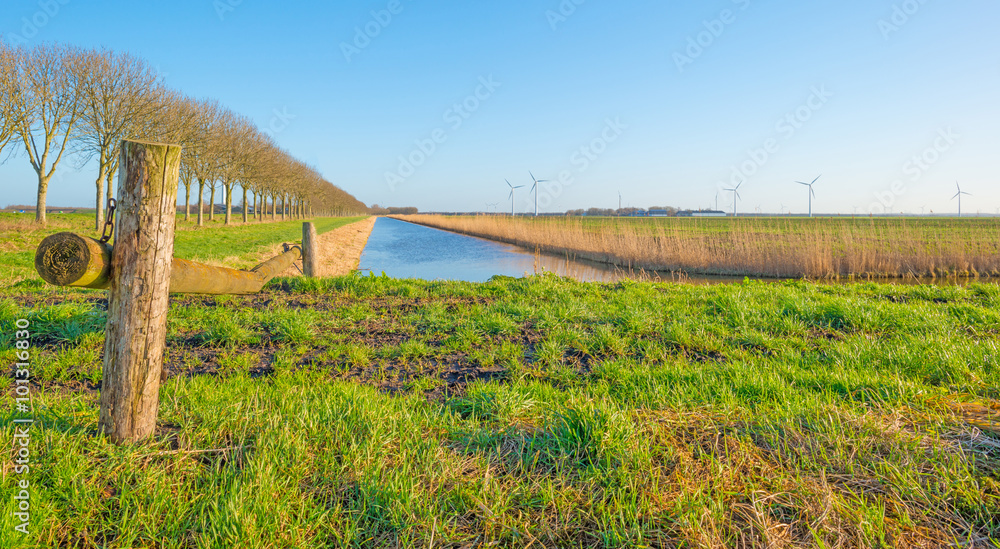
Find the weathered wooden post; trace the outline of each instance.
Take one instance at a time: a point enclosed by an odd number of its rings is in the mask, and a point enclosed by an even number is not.
[[[313,223],[306,221],[303,225],[302,251],[303,255],[303,274],[307,277],[316,277],[318,273],[318,267],[317,246],[318,246],[316,229]]]
[[[101,392],[100,424],[103,431],[116,443],[141,440],[153,433],[157,417],[159,388],[165,342],[169,287],[171,274],[181,147],[173,145],[124,141],[121,146],[117,206],[118,217],[111,266],[111,276]]]

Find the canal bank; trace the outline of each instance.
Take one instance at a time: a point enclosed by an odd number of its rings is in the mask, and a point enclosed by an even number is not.
[[[349,274],[357,269],[362,254],[376,221],[376,217],[371,217],[328,231],[318,236],[319,276],[324,277],[344,276]],[[279,275],[283,277],[290,277],[303,276],[299,268],[294,265]],[[261,261],[268,259],[274,255],[274,251],[270,250],[261,256]]]

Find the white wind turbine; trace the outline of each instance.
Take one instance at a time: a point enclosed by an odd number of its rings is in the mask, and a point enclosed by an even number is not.
[[[538,214],[537,193],[537,187],[539,183],[544,182],[549,182],[549,180],[537,180],[529,170],[529,176],[530,174],[534,184],[529,192],[534,192],[534,215],[536,218]]]
[[[513,186],[508,180],[504,179],[510,188],[510,193],[509,197],[511,201],[512,211],[512,218],[515,214],[514,191],[518,188],[523,188],[525,185]]]
[[[741,180],[738,185],[733,188],[722,189],[733,193],[734,203],[733,201],[734,213],[734,217],[738,217],[738,212],[737,203],[740,196],[738,190],[744,181]]]
[[[971,194],[963,191],[961,189],[958,182],[956,180],[956,187],[958,192],[952,198],[953,201],[956,197],[958,200],[958,216],[961,217],[961,199],[962,195],[967,195],[971,196]]]
[[[806,183],[799,181],[796,182],[808,187],[809,207],[809,211],[808,213],[809,217],[812,217],[812,199],[815,195],[813,188],[814,183],[823,175],[820,175],[810,183]]]

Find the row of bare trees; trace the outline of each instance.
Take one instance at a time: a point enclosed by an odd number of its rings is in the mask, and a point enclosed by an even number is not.
[[[166,87],[157,74],[144,60],[131,54],[45,43],[31,48],[15,47],[0,40],[0,155],[6,147],[25,153],[37,176],[36,222],[45,224],[48,186],[65,155],[73,156],[80,167],[94,161],[98,164],[95,181],[96,229],[103,223],[105,201],[112,196],[120,143],[124,139],[165,142],[182,145],[181,183],[185,201],[185,221],[191,218],[191,191],[196,188],[198,225],[204,223],[206,193],[209,199],[208,220],[215,218],[216,192],[222,193],[226,224],[232,223],[234,195],[241,195],[242,221],[323,215],[344,215],[368,211],[365,205],[280,148],[248,118],[233,112],[214,101],[190,98]]]

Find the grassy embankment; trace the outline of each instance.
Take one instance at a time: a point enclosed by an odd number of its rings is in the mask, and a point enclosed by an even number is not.
[[[1000,218],[793,218],[789,217],[720,219],[674,218],[595,218],[476,216],[416,216],[395,216],[404,220],[551,252],[604,262],[634,269],[680,271],[703,274],[802,278],[858,277],[867,278],[1000,276]]]
[[[0,355],[9,364],[13,320],[28,317],[33,328],[36,422],[32,437],[32,541],[36,546],[169,547],[337,547],[585,546],[934,547],[957,543],[980,548],[1000,541],[1000,288],[992,285],[949,287],[751,282],[707,287],[651,283],[587,284],[543,276],[478,284],[412,281],[372,277],[276,281],[258,297],[173,297],[168,323],[168,379],[162,387],[158,434],[142,445],[115,447],[97,434],[97,394],[105,310],[104,293],[50,289],[28,280],[0,291]],[[0,546],[16,546],[9,497],[0,502]],[[15,477],[8,456],[3,466],[2,492],[10,495]]]

